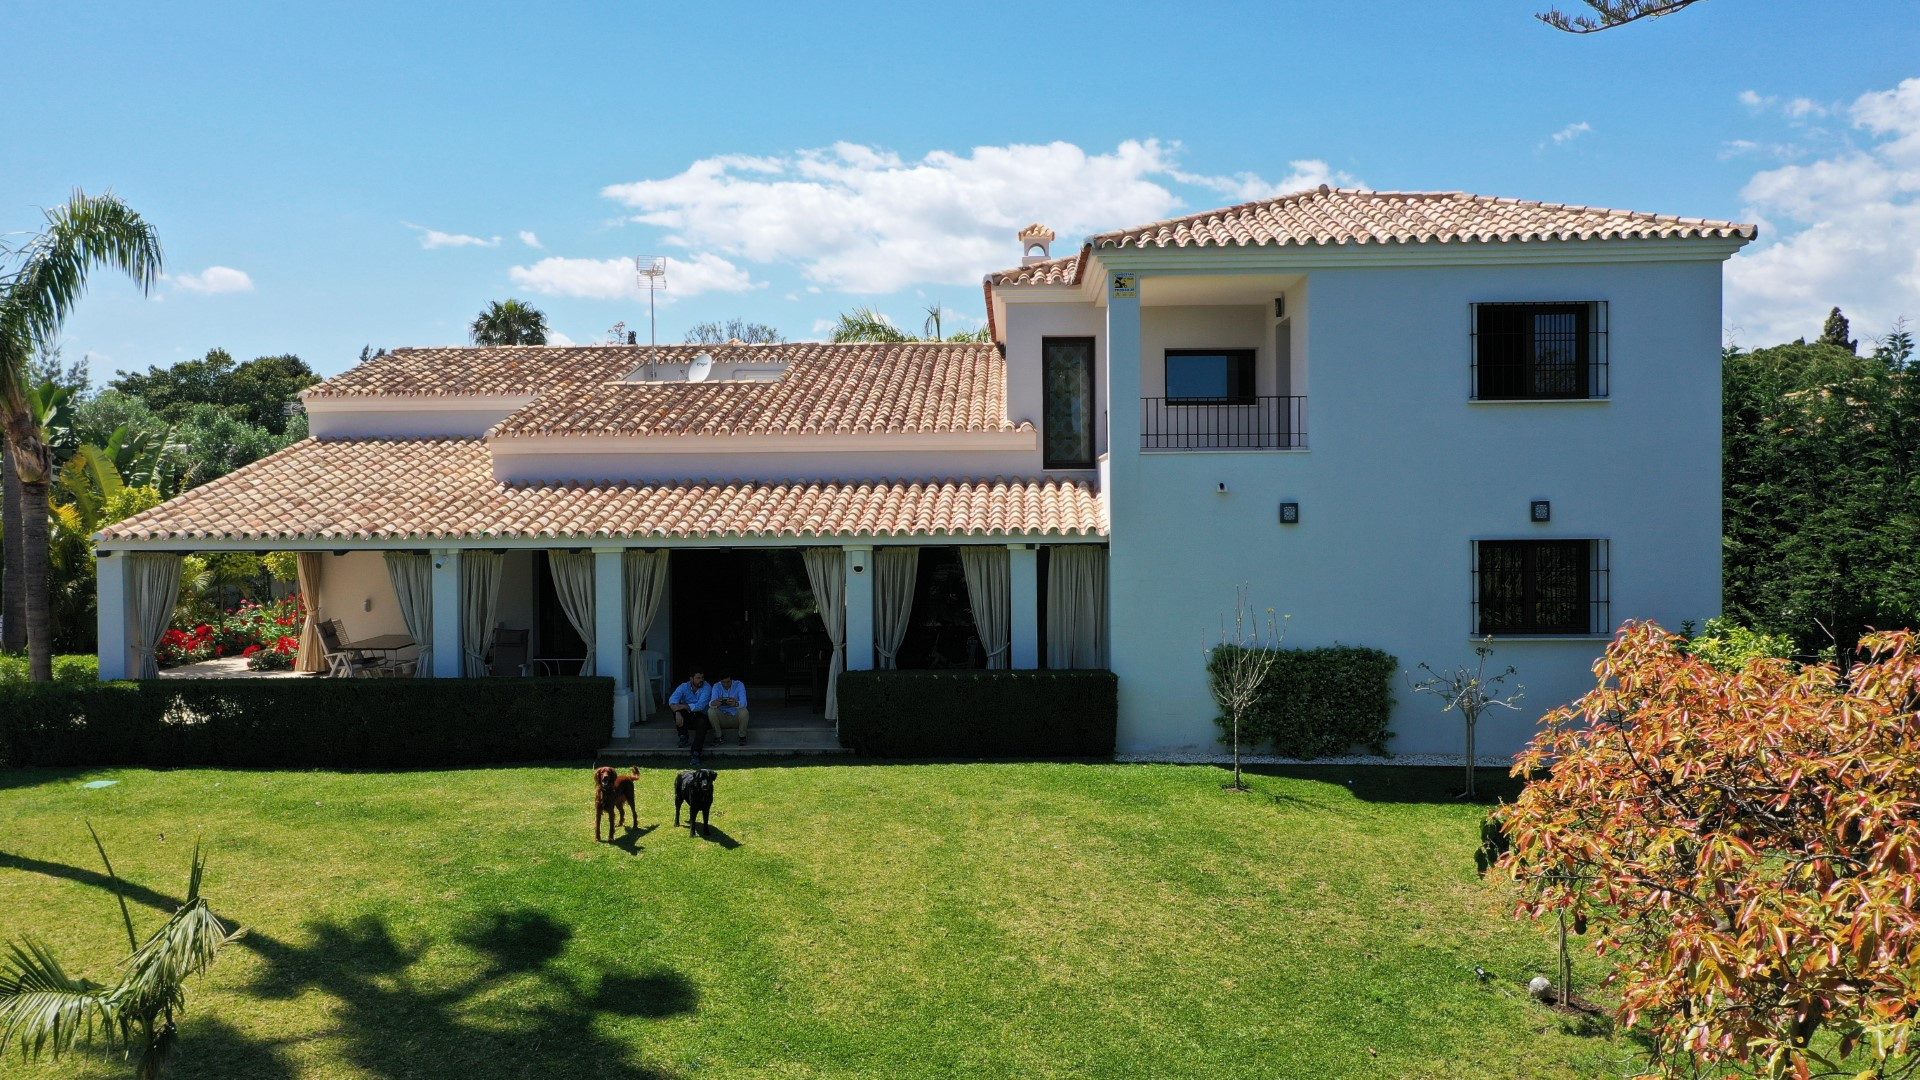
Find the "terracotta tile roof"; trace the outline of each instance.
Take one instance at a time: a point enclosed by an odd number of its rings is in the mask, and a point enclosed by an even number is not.
[[[1286,245],[1322,245],[1668,238],[1756,238],[1755,225],[1448,192],[1380,192],[1324,187],[1093,236],[1088,243],[1095,248]]]
[[[649,347],[625,346],[515,346],[495,347],[403,348],[365,362],[303,392],[303,398],[369,395],[434,396],[455,395],[532,395],[561,385],[617,379],[639,366]]]
[[[701,435],[1031,431],[1031,422],[1011,423],[1006,412],[1006,360],[993,344],[920,342],[867,344],[800,343],[771,346],[684,346],[638,352],[682,363],[701,351],[712,353],[717,373],[753,363],[789,362],[786,374],[775,382],[571,382],[545,393],[495,427],[490,435],[501,437],[568,435]]]
[[[1091,483],[1038,478],[971,480],[809,482],[684,481],[656,484],[503,484],[493,479],[488,451],[480,439],[398,440],[307,440],[103,530],[107,540],[189,541],[203,539],[283,540],[560,538],[913,536],[934,534],[1104,536],[1100,496]]]
[[[988,284],[995,286],[1022,285],[1074,285],[1080,280],[1087,253],[1083,250],[1080,254],[1046,261],[991,273],[987,277]]]

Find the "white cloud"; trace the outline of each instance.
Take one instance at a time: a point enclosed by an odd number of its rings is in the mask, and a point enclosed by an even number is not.
[[[254,283],[246,272],[227,266],[211,266],[200,272],[171,275],[165,278],[179,289],[189,292],[204,294],[216,294],[250,292],[254,290]]]
[[[1743,190],[1747,214],[1779,237],[1734,257],[1727,269],[1727,317],[1746,345],[1764,345],[1816,334],[1829,307],[1839,305],[1865,337],[1884,332],[1900,315],[1920,316],[1920,78],[1909,78],[1893,89],[1868,93],[1837,112],[1876,139],[1866,148],[1837,147],[1829,157],[1756,173]]]
[[[627,299],[644,297],[644,292],[637,286],[635,264],[631,258],[592,259],[551,256],[529,266],[514,266],[508,273],[515,284],[539,293],[593,299]],[[667,257],[667,289],[658,296],[662,303],[707,292],[740,292],[759,287],[746,270],[712,253],[702,253],[688,260]]]
[[[1180,171],[1176,144],[1129,140],[1110,153],[1090,153],[1070,143],[977,147],[965,154],[937,150],[914,162],[877,148],[845,143],[780,158],[728,155],[698,160],[677,176],[607,186],[602,194],[637,211],[632,220],[669,230],[667,243],[756,262],[795,264],[812,284],[846,291],[887,293],[918,284],[974,284],[984,272],[1011,263],[1019,252],[1013,235],[1028,222],[1041,221],[1065,238],[1178,214],[1185,204],[1163,181],[1174,181],[1248,200],[1350,178],[1313,159],[1293,162],[1291,175],[1272,185],[1249,173],[1219,178]]]
[[[1565,144],[1592,130],[1590,123],[1583,121],[1566,125],[1560,130],[1552,134],[1551,139],[1556,144]]]
[[[535,232],[528,230],[522,230],[518,232],[518,237],[523,244],[529,247],[539,249],[543,247]]]
[[[421,233],[420,242],[422,248],[431,249],[472,246],[481,247],[498,247],[502,241],[498,235],[490,239],[464,234],[453,234],[410,223],[403,223],[409,228]]]
[[[548,345],[555,346],[572,346],[578,343],[566,335],[556,330],[549,329],[546,335]]]
[[[1776,96],[1763,96],[1751,89],[1747,89],[1740,92],[1737,96],[1738,101],[1750,109],[1761,110],[1770,106],[1778,100]]]

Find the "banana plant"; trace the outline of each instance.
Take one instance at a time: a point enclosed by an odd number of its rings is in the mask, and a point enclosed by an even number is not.
[[[115,983],[105,984],[69,974],[47,946],[31,937],[10,943],[0,966],[0,1056],[16,1042],[27,1059],[57,1058],[81,1045],[103,1044],[134,1060],[136,1078],[157,1080],[178,1043],[177,1016],[185,1010],[185,981],[210,966],[223,948],[244,936],[244,929],[228,929],[199,894],[206,863],[196,843],[192,858],[186,901],[143,944],[138,940],[123,891],[97,833],[87,824],[118,899],[130,949]]]

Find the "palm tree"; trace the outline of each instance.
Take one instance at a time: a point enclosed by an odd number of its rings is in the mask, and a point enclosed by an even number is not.
[[[905,342],[913,339],[871,307],[857,307],[850,313],[842,312],[832,334],[832,341],[837,343],[854,342]]]
[[[98,266],[123,270],[145,293],[160,276],[163,260],[159,239],[151,225],[109,192],[92,198],[77,189],[66,205],[46,211],[46,229],[12,254],[11,266],[0,274],[0,425],[4,425],[9,457],[21,488],[19,527],[24,545],[25,610],[32,680],[52,681],[48,581],[48,491],[53,466],[48,446],[29,400],[30,362],[36,348],[53,340],[84,289],[89,273]]]
[[[502,301],[490,302],[487,307],[471,324],[470,332],[473,343],[480,346],[546,345],[548,326],[545,314],[515,298]]]
[[[228,930],[198,894],[205,864],[197,844],[193,853],[186,901],[142,944],[137,940],[124,894],[99,839],[88,826],[118,898],[131,952],[122,962],[119,982],[109,986],[68,975],[45,944],[30,938],[7,945],[11,956],[0,964],[0,1055],[16,1039],[27,1058],[58,1057],[78,1043],[92,1043],[96,1030],[107,1045],[124,1045],[130,1055],[138,1053],[135,1075],[142,1080],[157,1079],[178,1038],[175,1014],[185,1009],[185,979],[206,970],[223,948],[243,935],[245,930]]]

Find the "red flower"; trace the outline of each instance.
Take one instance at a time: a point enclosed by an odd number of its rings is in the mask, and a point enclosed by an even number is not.
[[[261,649],[259,645],[250,645],[244,649],[241,655],[244,657],[250,657]]]

